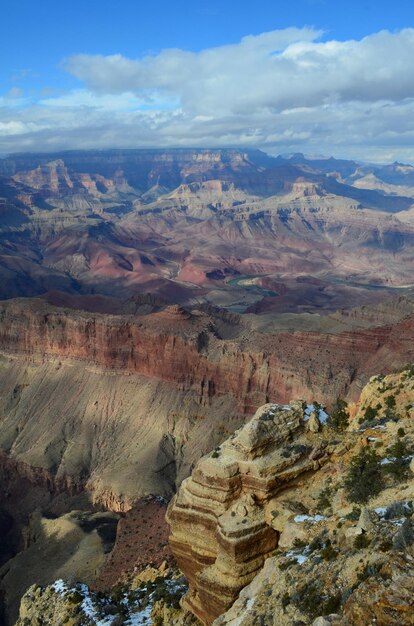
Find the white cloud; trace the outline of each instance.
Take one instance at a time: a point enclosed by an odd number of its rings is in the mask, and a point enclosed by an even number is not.
[[[203,50],[197,53],[173,49],[139,59],[129,59],[122,56],[76,55],[65,62],[65,68],[83,84],[81,88],[19,107],[12,106],[6,99],[0,100],[0,151],[87,147],[194,146],[245,145],[263,147],[272,152],[298,150],[381,160],[386,156],[414,161],[414,116],[414,74],[412,63],[414,55],[414,28],[394,33],[383,31],[357,41],[320,41],[321,33],[317,30],[292,28],[244,38],[237,44]],[[10,132],[15,126],[16,134]]]

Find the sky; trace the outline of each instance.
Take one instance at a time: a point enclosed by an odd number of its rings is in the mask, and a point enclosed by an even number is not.
[[[117,0],[73,0],[61,3],[44,0],[5,0],[0,41],[0,154],[27,151],[155,147],[223,147],[260,148],[272,154],[297,152],[381,162],[398,161],[414,162],[414,2],[410,0],[257,0],[163,1]]]

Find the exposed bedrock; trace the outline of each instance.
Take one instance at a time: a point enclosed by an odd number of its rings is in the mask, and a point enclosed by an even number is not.
[[[269,400],[284,402],[296,397],[333,403],[338,396],[355,399],[363,385],[373,373],[388,370],[414,360],[414,321],[410,316],[393,325],[336,334],[301,332],[267,335],[252,331],[247,323],[236,318],[224,321],[200,310],[189,312],[175,305],[147,316],[104,315],[54,307],[35,299],[0,302],[0,348],[2,352],[0,372],[0,446],[10,457],[47,470],[56,478],[86,485],[100,504],[117,511],[128,509],[136,497],[152,493],[170,496],[200,457],[240,426],[255,409]]]
[[[259,409],[252,420],[209,455],[200,460],[190,477],[183,482],[178,493],[170,503],[167,515],[171,528],[170,545],[181,569],[189,580],[190,587],[184,604],[207,626],[231,606],[242,588],[248,584],[262,567],[265,560],[278,545],[279,533],[271,519],[278,507],[276,496],[298,481],[303,474],[314,473],[320,466],[320,460],[325,456],[323,450],[318,450],[316,437],[304,429],[302,402],[294,402],[288,408],[267,404]],[[294,438],[295,446],[290,456],[284,454],[285,448]]]

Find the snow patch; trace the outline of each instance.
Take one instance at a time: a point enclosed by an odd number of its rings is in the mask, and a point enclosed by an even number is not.
[[[328,413],[322,408],[318,409],[317,410],[313,404],[308,404],[305,409],[304,412],[304,419],[306,422],[309,418],[312,412],[316,412],[319,420],[321,424],[326,424],[326,422],[328,417]]]
[[[384,517],[387,511],[387,507],[378,507],[374,509],[374,511],[380,518]]]
[[[297,523],[302,523],[308,521],[314,523],[322,521],[327,519],[326,516],[320,515],[311,516],[303,514],[301,515],[296,515],[294,518],[294,522]]]

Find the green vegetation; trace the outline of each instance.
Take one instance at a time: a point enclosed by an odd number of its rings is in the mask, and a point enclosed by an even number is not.
[[[374,450],[368,446],[364,446],[360,452],[351,459],[350,466],[347,474],[344,483],[348,498],[351,502],[360,503],[366,503],[372,497],[380,493],[384,486],[384,482],[381,464],[381,459]]]
[[[352,511],[344,517],[348,520],[353,521],[358,521],[361,513],[361,509],[357,507],[353,507]]]
[[[369,421],[374,419],[377,417],[378,413],[378,409],[370,406],[366,408],[364,414],[364,421],[367,420]]]
[[[354,541],[354,547],[359,550],[367,548],[370,544],[370,540],[366,534],[361,534],[356,537]]]
[[[331,506],[333,491],[332,486],[328,485],[320,492],[318,498],[317,503],[317,507],[318,511],[323,512],[328,508]]]
[[[84,596],[78,591],[76,590],[72,592],[67,596],[67,600],[69,604],[79,604],[84,600]]]
[[[332,613],[337,612],[341,605],[342,598],[340,593],[333,596],[326,596],[322,594],[319,585],[316,583],[310,583],[298,589],[299,590],[290,597],[290,601],[303,613],[305,613],[311,620],[320,615],[328,615]]]
[[[349,424],[349,413],[347,409],[348,405],[344,400],[338,399],[334,408],[330,415],[328,416],[327,421],[328,426],[338,431],[345,431]]]
[[[333,548],[333,547],[330,540],[328,539],[325,544],[320,553],[323,560],[333,560],[338,556],[339,552]]]
[[[405,480],[409,475],[411,473],[409,468],[411,457],[410,457],[412,450],[408,445],[405,439],[399,437],[395,443],[386,449],[387,456],[389,462],[382,467],[384,471],[392,476],[397,481]]]
[[[395,395],[391,395],[386,398],[385,399],[385,404],[388,409],[394,409],[396,406],[396,402]]]

